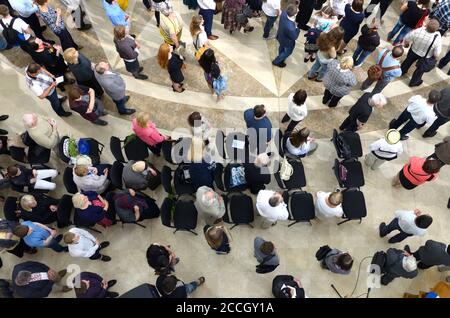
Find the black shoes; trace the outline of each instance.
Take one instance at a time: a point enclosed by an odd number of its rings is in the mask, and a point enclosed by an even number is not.
[[[0,117],[0,121],[3,121],[9,118],[9,115],[1,115]]]
[[[88,30],[92,28],[92,25],[90,24],[85,24],[83,25],[79,28],[77,29],[81,31]]]
[[[102,249],[103,249],[109,246],[110,244],[110,242],[106,241],[101,243],[100,242],[99,248]]]
[[[72,115],[72,112],[66,112],[66,111],[61,115],[59,116],[64,117],[68,117]]]
[[[142,72],[144,68],[141,66],[140,65],[138,73],[141,73]]]
[[[93,123],[97,125],[106,126],[108,123],[105,121],[101,119],[98,119],[93,122]]]
[[[148,76],[144,74],[140,74],[141,73],[137,74],[133,74],[134,78],[144,80],[148,79]]]
[[[379,226],[379,236],[381,237],[385,237],[387,235],[386,230],[386,223],[382,222]]]
[[[128,94],[126,97],[125,95],[125,103],[127,103],[129,101],[130,97]]]
[[[400,140],[404,141],[405,140],[409,139],[409,136],[405,135],[403,136],[401,136]]]
[[[426,138],[434,137],[437,133],[437,131],[434,132],[425,134],[421,137]]]
[[[113,287],[117,282],[117,280],[112,280],[108,281],[107,285],[107,289],[109,289]]]
[[[104,262],[108,262],[111,261],[111,257],[104,255],[102,255],[100,259],[100,260]]]
[[[277,64],[273,62],[272,61],[272,65],[282,68],[286,67],[286,63],[282,62],[278,64]]]
[[[0,129],[0,135],[7,135],[8,133],[8,131],[3,129]]]
[[[129,108],[124,111],[126,112],[122,112],[119,114],[124,115],[130,115],[136,112],[136,111],[135,109],[131,109]]]
[[[67,99],[67,96],[63,96],[62,98],[59,98],[60,103],[64,103]]]

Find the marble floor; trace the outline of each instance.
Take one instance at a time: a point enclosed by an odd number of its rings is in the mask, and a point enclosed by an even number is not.
[[[95,272],[108,279],[117,279],[118,283],[113,290],[122,293],[144,282],[155,283],[156,277],[146,263],[145,250],[151,242],[163,242],[172,246],[181,259],[176,268],[176,275],[186,282],[203,275],[207,282],[194,293],[192,297],[271,297],[271,281],[276,274],[291,274],[301,279],[308,297],[337,297],[329,284],[337,286],[344,295],[352,292],[358,273],[358,266],[363,258],[390,247],[386,240],[378,238],[378,223],[392,219],[395,210],[419,208],[430,213],[435,221],[424,238],[410,237],[407,241],[413,251],[428,239],[448,242],[450,224],[449,211],[446,206],[450,190],[450,170],[447,166],[442,169],[438,180],[409,191],[391,188],[390,181],[410,156],[426,156],[433,152],[434,145],[450,133],[450,125],[445,125],[434,138],[423,139],[419,131],[411,132],[411,138],[404,142],[405,153],[396,160],[385,164],[377,172],[364,168],[366,184],[362,189],[365,195],[368,215],[361,224],[350,222],[337,227],[336,221],[313,221],[313,225],[299,224],[288,228],[284,221],[266,231],[259,227],[260,219],[256,216],[254,229],[242,225],[233,229],[232,251],[228,256],[216,255],[208,246],[203,236],[180,232],[173,234],[171,229],[162,226],[159,219],[145,221],[146,229],[130,225],[107,228],[98,238],[113,243],[104,252],[113,258],[109,263],[76,259],[44,250],[33,256],[26,255],[23,260],[37,260],[57,269],[76,263],[84,271]],[[128,11],[132,17],[132,31],[142,46],[140,59],[149,78],[145,81],[136,80],[125,71],[123,63],[115,51],[112,39],[112,26],[106,18],[100,0],[85,0],[85,8],[94,28],[86,32],[71,31],[74,37],[85,48],[81,51],[94,62],[105,60],[122,73],[134,108],[150,112],[153,120],[162,131],[173,136],[181,129],[187,129],[186,116],[193,111],[199,111],[217,128],[245,129],[242,111],[259,103],[265,104],[274,127],[285,128],[279,123],[286,110],[288,94],[302,87],[308,91],[308,116],[301,126],[309,127],[320,146],[314,155],[303,160],[307,181],[306,190],[311,193],[333,190],[338,185],[331,169],[336,153],[329,140],[333,129],[339,125],[361,92],[356,88],[333,110],[321,104],[323,85],[306,79],[306,73],[310,66],[303,62],[303,30],[298,40],[294,53],[287,61],[288,67],[281,69],[272,67],[270,61],[276,56],[277,40],[262,41],[262,22],[260,18],[249,21],[256,29],[250,34],[240,33],[229,35],[220,23],[220,16],[215,16],[213,30],[220,38],[212,43],[223,71],[229,77],[229,89],[225,99],[217,103],[208,90],[201,71],[194,58],[188,27],[193,11],[187,9],[180,0],[171,0],[182,16],[185,26],[182,38],[188,45],[185,91],[182,95],[172,92],[167,72],[159,69],[155,57],[161,41],[152,13],[148,13],[139,0],[131,0]],[[24,70],[30,59],[17,48],[0,53],[0,95],[3,99],[1,113],[11,116],[0,127],[9,130],[11,135],[22,132],[21,116],[28,111],[56,118],[61,136],[68,135],[76,137],[91,136],[108,145],[111,134],[122,138],[131,133],[130,118],[118,115],[112,102],[105,96],[104,101],[110,114],[105,117],[109,124],[105,127],[92,125],[77,115],[62,119],[55,115],[46,101],[39,100],[29,92],[25,85]],[[366,152],[369,144],[382,136],[390,120],[401,112],[412,95],[427,94],[431,88],[440,89],[449,86],[448,69],[432,71],[424,76],[425,85],[413,90],[407,86],[411,74],[390,84],[385,91],[389,103],[383,110],[374,112],[361,135],[363,148]],[[372,290],[371,297],[401,297],[405,291],[416,292],[429,289],[446,275],[433,268],[422,272],[413,280],[397,279],[388,286]],[[317,249],[326,244],[347,251],[355,258],[355,266],[350,275],[340,276],[321,269],[314,256]],[[281,265],[272,273],[261,275],[255,273],[252,247],[255,236],[261,236],[275,243],[281,259]],[[398,18],[399,0],[395,2],[386,15],[381,34],[383,40]],[[0,277],[10,277],[12,267],[20,260],[8,254],[2,256],[4,265],[0,270]],[[359,282],[353,297],[366,292],[367,267],[369,260],[362,262]],[[147,192],[160,203],[165,197],[164,191],[160,188],[153,192]],[[62,172],[64,166],[54,153],[50,164]],[[364,67],[355,71],[359,82],[364,79],[369,62]],[[102,161],[112,163],[113,157],[107,146],[102,156]],[[60,186],[54,192],[55,197],[64,194],[61,177],[56,179]],[[66,294],[54,292],[49,297],[74,297],[72,291]],[[163,159],[152,157],[151,161],[160,169],[164,164]],[[1,167],[11,163],[3,155],[0,159]],[[443,51],[447,51],[449,40],[446,36]],[[199,220],[197,232],[201,233],[203,221]],[[272,182],[268,188],[278,190],[276,183]],[[349,45],[351,51],[356,43],[354,39]],[[48,38],[55,37],[47,31]],[[392,246],[402,248],[402,243]],[[67,14],[66,21],[71,26]]]

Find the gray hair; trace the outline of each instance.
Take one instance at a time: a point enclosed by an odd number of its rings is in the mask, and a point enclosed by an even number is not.
[[[213,205],[215,201],[215,197],[214,196],[211,198],[208,196],[207,195],[211,193],[215,194],[213,190],[209,190],[204,193],[201,199],[202,202],[205,206],[209,207]]]
[[[370,99],[372,106],[382,107],[383,106],[387,104],[387,101],[383,94],[379,93],[377,93],[370,97]]]
[[[416,270],[417,268],[417,262],[414,256],[410,255],[411,256],[404,257],[402,264],[404,270],[408,272],[412,272]]]
[[[276,192],[269,200],[269,204],[271,207],[275,207],[279,205],[280,201],[279,202],[279,198],[280,197],[276,196]]]
[[[38,115],[34,114],[27,113],[22,116],[22,120],[24,125],[26,128],[30,128],[34,127],[34,122]]]
[[[15,284],[18,286],[23,286],[28,285],[31,279],[31,277],[32,273],[29,271],[20,271],[17,275],[15,280]]]
[[[289,4],[286,9],[287,15],[290,17],[292,17],[296,15],[298,11],[298,7],[297,6],[293,4]]]

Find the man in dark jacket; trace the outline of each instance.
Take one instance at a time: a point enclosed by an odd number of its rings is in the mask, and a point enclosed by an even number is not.
[[[300,29],[296,27],[295,19],[298,9],[294,4],[287,5],[286,11],[282,12],[279,23],[279,26],[277,35],[277,39],[279,43],[279,50],[278,55],[272,62],[272,64],[278,67],[285,67],[286,65],[284,61],[291,55],[295,47],[296,41],[300,33]]]
[[[386,286],[396,278],[401,277],[411,279],[416,277],[418,273],[417,266],[417,262],[415,258],[411,254],[406,251],[391,248],[386,251],[386,261],[384,266],[382,270],[383,274],[381,278],[381,284]]]
[[[442,142],[435,145],[435,152],[429,157],[433,157],[441,161],[442,165],[450,165],[450,136],[448,136],[444,138]]]
[[[156,286],[162,298],[187,298],[189,294],[190,294],[196,290],[196,288],[203,284],[205,282],[205,278],[201,277],[194,281],[188,284],[186,284],[173,275],[168,276],[164,275],[160,275],[157,279]]]
[[[117,282],[116,280],[111,280],[107,281],[97,274],[89,272],[83,272],[74,279],[75,289],[75,293],[77,298],[115,298],[119,296],[119,294],[115,292],[110,292],[109,289],[114,286]]]
[[[427,269],[433,266],[440,266],[438,265],[450,266],[450,246],[444,243],[432,240],[427,240],[425,245],[421,246],[417,251],[412,254],[416,259],[418,263],[418,268],[423,269]],[[405,245],[405,250],[409,251],[409,245]]]
[[[23,298],[43,298],[48,296],[52,290],[54,283],[58,284],[61,282],[61,278],[65,276],[68,270],[62,270],[58,272],[49,268],[49,267],[44,264],[37,262],[28,261],[28,262],[21,263],[16,265],[13,270],[12,277],[13,287],[16,295]],[[62,285],[62,292],[67,292],[71,290],[68,286]]]
[[[437,129],[441,126],[450,121],[450,86],[440,91],[441,97],[440,101],[434,105],[434,111],[437,117],[431,126],[427,129],[423,135],[424,138],[431,137],[435,136],[437,133]]]
[[[272,293],[275,298],[305,298],[305,292],[301,283],[300,280],[290,275],[278,275],[273,279],[272,286]]]

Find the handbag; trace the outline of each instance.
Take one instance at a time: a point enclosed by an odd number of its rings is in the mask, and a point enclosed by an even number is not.
[[[284,157],[282,163],[281,161],[280,174],[280,178],[285,181],[289,180],[293,173],[293,168],[292,166],[288,161],[286,157]]]
[[[322,261],[331,250],[331,249],[328,245],[324,245],[323,247],[322,245],[316,253],[315,256],[318,261]]]
[[[347,179],[347,174],[348,172],[345,166],[341,164],[339,164],[339,178],[340,180],[345,182]]]
[[[433,56],[429,58],[427,58],[428,54],[430,51],[436,39],[437,35],[436,33],[433,39],[433,40],[428,48],[426,53],[424,57],[422,57],[417,61],[416,66],[417,69],[423,72],[428,72],[432,70],[436,65],[437,63],[437,59]]]
[[[275,270],[278,266],[279,265],[268,265],[264,264],[266,263],[276,255],[270,255],[266,257],[265,257],[260,264],[256,265],[256,273],[262,274],[271,272]]]

